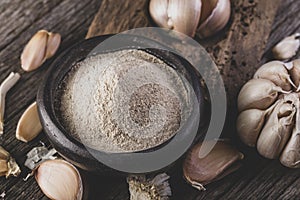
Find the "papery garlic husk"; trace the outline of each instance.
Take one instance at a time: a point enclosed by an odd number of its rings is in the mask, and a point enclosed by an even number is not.
[[[45,30],[40,30],[32,37],[25,47],[21,55],[21,66],[23,70],[28,71],[32,71],[36,69],[42,65],[46,59],[47,59],[54,55],[54,54],[57,50],[60,44],[61,38],[60,34],[55,33],[51,33]]]
[[[216,141],[206,141],[196,145],[189,151],[185,160],[183,164],[183,174],[186,181],[199,190],[205,190],[204,186],[214,181],[218,180],[231,173],[238,169],[241,166],[240,159],[241,161],[245,156],[232,146],[222,141],[218,141],[210,152],[204,157],[201,155],[199,155],[201,148],[210,148]]]
[[[274,103],[278,96],[278,92],[285,93],[289,93],[288,91],[284,91],[279,87],[275,85],[272,81],[264,79],[253,79],[249,81],[242,87],[242,88],[239,94],[238,99],[238,109],[240,112],[245,110],[248,109],[259,109],[264,110],[266,109]]]
[[[32,140],[42,131],[42,126],[39,118],[36,101],[27,108],[21,117],[18,123],[16,131],[16,138],[24,142],[28,142]]]
[[[281,99],[274,109],[267,121],[260,134],[257,143],[257,149],[259,153],[263,156],[267,158],[272,159],[278,158],[283,149],[287,142],[290,137],[294,122],[293,120],[295,116],[296,110],[295,106],[292,103],[286,102],[282,99]]]
[[[201,38],[209,37],[213,35],[218,32],[225,27],[229,20],[231,12],[231,7],[230,0],[210,0],[208,1],[203,1],[203,3],[201,13],[200,24],[198,29]]]
[[[168,200],[171,195],[171,189],[169,185],[168,180],[170,177],[166,174],[164,173],[156,175],[153,179],[146,179],[146,175],[130,175],[127,179],[127,181],[129,185],[130,196],[130,200]]]
[[[275,59],[282,60],[283,60],[289,59],[296,55],[297,52],[300,46],[300,33],[297,33],[293,35],[285,38],[276,45],[272,50],[273,54]]]
[[[71,164],[66,161],[62,160],[47,160],[38,166],[35,171],[35,178],[39,186],[43,192],[47,197],[51,199],[64,200],[81,200],[83,195],[83,186],[80,174],[78,170]]]
[[[297,60],[292,61],[292,64],[293,66],[290,71],[292,81],[293,81],[297,88],[297,91],[299,91],[300,85],[300,59],[295,59]]]
[[[200,19],[201,9],[201,0],[151,0],[149,6],[149,10],[150,14],[153,19],[159,26],[177,31],[192,36],[194,35]]]
[[[4,123],[5,105],[5,101],[7,92],[17,83],[20,78],[20,74],[18,73],[11,72],[7,78],[1,83],[0,88],[0,135],[2,135],[4,130]]]
[[[295,128],[294,127],[292,134],[292,135],[285,147],[280,157],[280,162],[285,166],[291,168],[300,168],[300,131]]]
[[[196,0],[151,0],[149,6],[149,11],[152,18],[156,23],[158,25],[162,27],[178,31],[192,37],[195,35],[197,29],[201,38],[212,36],[222,29],[228,23],[230,16],[231,8],[230,4],[230,0],[212,0],[208,1]]]
[[[284,90],[287,91],[291,90],[292,87],[291,86],[292,84],[295,88],[296,87],[291,79],[287,69],[286,68],[283,62],[277,61],[271,61],[273,62],[269,62],[263,65],[258,69],[254,75],[254,78],[257,79],[266,79],[271,81],[276,85],[280,87]]]
[[[7,179],[10,175],[12,175],[16,177],[21,173],[21,171],[19,167],[14,158],[11,157],[10,153],[6,151],[3,147],[0,146],[0,176],[6,176]]]

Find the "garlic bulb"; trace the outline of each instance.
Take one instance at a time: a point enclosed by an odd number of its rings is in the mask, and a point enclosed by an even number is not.
[[[205,190],[204,186],[212,182],[220,179],[236,170],[240,167],[240,161],[245,156],[236,149],[230,145],[222,141],[218,141],[210,152],[206,156],[202,158],[199,154],[201,148],[209,148],[215,142],[211,141],[205,141],[194,146],[189,152],[184,162],[183,167],[183,172],[185,180],[198,190]]]
[[[149,10],[150,14],[153,19],[159,26],[181,32],[189,36],[194,37],[196,30],[199,32],[201,38],[209,37],[213,35],[222,29],[227,23],[230,17],[231,10],[230,5],[230,0],[165,0],[151,0],[149,6]]]
[[[74,166],[67,162],[63,160],[48,160],[43,162],[39,165],[35,171],[35,178],[39,186],[45,195],[51,199],[64,200],[81,200],[83,195],[83,186],[82,182],[81,177],[78,171]]]
[[[259,153],[263,156],[270,159],[280,158],[281,163],[287,167],[296,168],[300,168],[300,141],[299,137],[300,127],[300,102],[299,98],[300,68],[300,60],[295,60],[289,63],[277,61],[273,61],[265,64],[258,69],[254,75],[253,79],[247,82],[240,91],[238,99],[239,115],[237,121],[237,131],[240,138],[243,142],[249,146],[256,147]]]

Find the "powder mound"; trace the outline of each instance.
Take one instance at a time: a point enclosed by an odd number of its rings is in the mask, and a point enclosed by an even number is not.
[[[60,112],[63,124],[68,132],[74,137],[82,143],[94,149],[109,152],[128,152],[144,150],[154,147],[165,142],[175,135],[188,118],[192,107],[191,98],[191,87],[185,79],[172,68],[158,58],[150,54],[140,50],[123,50],[119,51],[92,56],[76,64],[71,71],[65,78],[61,86],[60,105]]]

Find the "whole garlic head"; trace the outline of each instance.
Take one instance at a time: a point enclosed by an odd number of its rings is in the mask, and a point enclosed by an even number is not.
[[[271,159],[279,158],[282,164],[291,168],[300,168],[300,95],[299,91],[300,85],[300,60],[295,60],[289,63],[285,63],[280,61],[273,61],[265,64],[258,69],[254,75],[254,77],[243,86],[238,97],[238,105],[239,115],[237,121],[237,131],[240,138],[246,145],[253,147],[255,146],[260,154],[265,157]]]
[[[195,35],[196,29],[199,33],[201,38],[209,37],[213,35],[225,27],[229,20],[231,11],[230,0],[151,0],[149,6],[149,11],[152,18],[156,24],[162,27],[178,31],[192,37]]]

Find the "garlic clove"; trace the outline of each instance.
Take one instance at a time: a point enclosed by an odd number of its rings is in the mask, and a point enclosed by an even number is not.
[[[12,175],[16,177],[20,174],[21,171],[19,167],[14,158],[12,158],[10,154],[4,148],[0,146],[0,176],[4,176],[5,175],[7,179],[10,175]]]
[[[46,59],[50,58],[55,54],[58,49],[61,42],[61,38],[60,34],[56,33],[48,33],[48,39],[46,53]]]
[[[28,142],[35,138],[42,130],[42,126],[38,115],[37,106],[36,102],[35,102],[29,106],[25,111],[21,117],[18,123],[16,131],[16,138],[24,142]]]
[[[291,168],[300,168],[300,133],[298,129],[298,132],[296,128],[293,129],[292,135],[284,149],[280,157],[280,161],[283,165],[288,167]]]
[[[189,152],[183,164],[183,173],[185,180],[189,183],[194,187],[200,190],[205,190],[204,186],[212,182],[220,179],[236,170],[240,167],[240,162],[245,156],[236,149],[230,145],[222,141],[218,141],[210,152],[204,157],[201,155],[199,155],[201,148],[210,148],[216,141],[205,141],[194,146]]]
[[[35,178],[39,186],[43,192],[47,197],[51,199],[68,200],[81,200],[83,195],[83,186],[80,174],[74,166],[67,162],[63,160],[47,160],[38,166],[35,172]]]
[[[291,77],[291,78],[296,86],[297,87],[297,91],[299,91],[300,85],[300,59],[297,59],[292,62],[293,66],[290,71]]]
[[[201,38],[209,37],[218,32],[225,27],[228,22],[230,18],[231,10],[230,0],[212,0],[208,1],[204,1],[202,7],[202,11],[200,24],[198,29]]]
[[[266,79],[271,81],[276,85],[280,87],[284,90],[287,90],[285,91],[291,90],[291,86],[292,84],[295,88],[296,87],[290,77],[288,71],[284,65],[284,63],[279,61],[271,61],[273,62],[269,62],[263,65],[258,69],[254,75],[254,78],[257,79]]]
[[[238,109],[240,112],[249,109],[259,109],[264,110],[271,106],[277,98],[278,96],[278,92],[285,93],[290,93],[288,92],[283,90],[272,82],[268,80],[264,79],[253,79],[249,81],[248,81],[242,88],[238,96]]]
[[[296,55],[297,52],[300,46],[300,33],[297,33],[293,35],[285,38],[276,45],[272,50],[273,54],[275,59],[284,60],[289,59]]]
[[[159,26],[171,29],[172,27],[173,26],[168,26],[168,16],[167,12],[168,6],[168,0],[151,0],[149,4],[149,12],[152,18],[158,26]]]
[[[246,110],[240,113],[237,120],[237,132],[239,136],[239,137],[243,143],[251,147],[255,147],[258,137],[263,126],[265,121],[265,112],[261,110],[257,109],[249,109],[251,110]]]
[[[172,29],[193,37],[197,28],[198,24],[200,20],[201,8],[201,0],[192,0],[194,1],[186,0],[151,0],[149,6],[149,11],[152,18],[158,25],[165,28]]]
[[[24,71],[31,71],[37,69],[45,60],[46,49],[48,37],[48,32],[44,30],[40,30],[33,36],[25,47],[21,55],[21,65]]]
[[[263,156],[267,158],[271,159],[278,158],[283,149],[290,136],[292,128],[294,124],[293,119],[295,115],[296,111],[295,106],[290,103],[285,102],[282,98],[275,107],[273,111],[270,115],[263,129],[262,130],[257,142],[257,149],[259,153]]]

